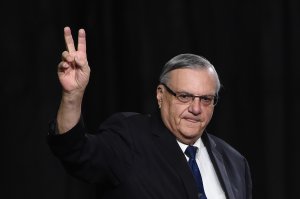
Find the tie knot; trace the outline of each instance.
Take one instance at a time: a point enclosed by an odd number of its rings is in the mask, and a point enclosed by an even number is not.
[[[189,146],[186,148],[185,153],[189,158],[194,159],[195,159],[196,153],[198,148],[194,146],[189,145]]]

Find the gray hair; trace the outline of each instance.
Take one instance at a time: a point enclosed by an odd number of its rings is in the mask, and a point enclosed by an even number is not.
[[[166,84],[169,80],[169,73],[173,70],[182,68],[201,69],[205,69],[212,68],[214,72],[215,71],[217,87],[216,93],[217,95],[219,91],[221,86],[219,78],[217,73],[213,65],[205,58],[201,56],[192,54],[181,54],[174,57],[167,62],[164,66],[160,75],[159,79],[160,83],[162,83]]]

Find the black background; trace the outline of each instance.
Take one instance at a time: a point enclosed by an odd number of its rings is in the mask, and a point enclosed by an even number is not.
[[[95,131],[102,120],[117,111],[131,111],[147,113],[157,109],[155,98],[155,90],[161,67],[172,57],[181,53],[192,53],[202,55],[213,63],[219,74],[223,87],[220,101],[216,108],[214,117],[208,128],[209,132],[222,138],[236,148],[248,159],[252,173],[254,199],[279,199],[296,198],[300,196],[299,183],[299,132],[297,123],[299,122],[299,93],[300,7],[300,0],[253,0],[249,1],[237,0],[157,0],[103,0],[95,1],[48,0],[1,1],[0,25],[1,67],[1,102],[2,106],[1,161],[3,174],[1,178],[4,198],[23,199],[35,198],[50,199],[91,199],[96,197],[95,187],[78,181],[66,174],[59,162],[51,153],[46,143],[46,138],[49,120],[55,117],[59,102],[61,92],[56,73],[56,68],[64,49],[63,30],[64,26],[71,26],[75,38],[79,28],[86,28],[88,57],[92,72],[90,81],[84,100],[83,113],[86,124],[91,131]]]

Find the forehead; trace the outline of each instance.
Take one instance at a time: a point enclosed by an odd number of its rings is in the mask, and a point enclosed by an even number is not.
[[[198,69],[184,68],[180,68],[182,69],[176,69],[170,72],[169,77],[169,85],[174,89],[176,89],[176,91],[183,91],[190,92],[194,94],[213,94],[216,92],[217,88],[217,78],[215,72],[212,68]]]

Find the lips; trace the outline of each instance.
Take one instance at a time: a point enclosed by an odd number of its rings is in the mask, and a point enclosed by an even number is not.
[[[186,120],[193,123],[197,123],[201,121],[199,118],[183,118]]]

